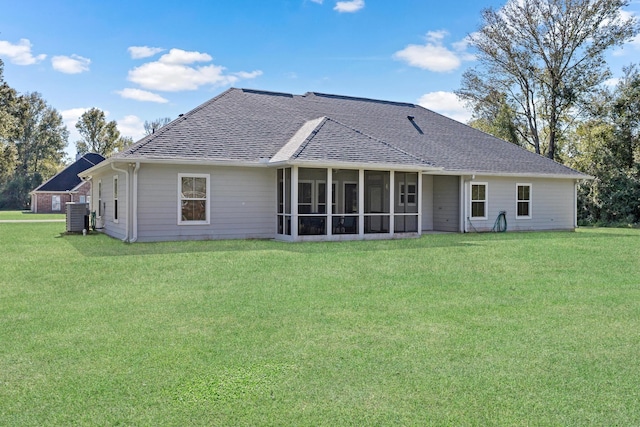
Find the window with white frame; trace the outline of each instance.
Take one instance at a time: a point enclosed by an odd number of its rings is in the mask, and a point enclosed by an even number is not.
[[[118,217],[119,212],[118,211],[118,177],[117,175],[113,177],[113,198],[114,210],[114,214],[113,218],[115,223],[119,222]]]
[[[516,211],[517,213],[516,218],[527,219],[531,218],[531,184],[523,184],[519,183],[516,184],[517,194],[517,202]]]
[[[61,199],[60,195],[52,195],[51,202],[52,200],[52,211],[60,211],[61,209]]]
[[[98,217],[102,217],[103,216],[103,212],[102,193],[102,182],[100,181],[98,181],[98,211],[97,215]]]
[[[187,224],[209,224],[210,188],[210,176],[207,174],[178,174],[178,224],[186,225]]]
[[[398,205],[416,206],[417,198],[417,184],[414,182],[401,182],[399,184]]]
[[[471,182],[471,219],[487,219],[487,183],[477,183]]]

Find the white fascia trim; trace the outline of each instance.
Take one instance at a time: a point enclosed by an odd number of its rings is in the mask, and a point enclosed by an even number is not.
[[[333,168],[356,169],[379,170],[390,170],[418,172],[426,173],[429,172],[438,172],[444,170],[441,168],[422,165],[409,165],[382,163],[361,163],[333,161],[305,161],[301,160],[289,161],[285,160],[276,162],[262,161],[215,160],[171,159],[148,159],[136,158],[118,159],[110,158],[96,166],[86,170],[78,176],[85,177],[89,177],[98,170],[108,166],[112,163],[133,164],[137,163],[147,164],[183,165],[206,166],[252,167],[261,168],[272,168],[294,166],[317,168]]]
[[[446,171],[442,169],[439,172],[435,173],[431,171],[426,171],[422,174],[457,176],[463,176],[490,177],[506,177],[529,178],[546,178],[555,179],[584,180],[590,180],[596,177],[589,175],[579,176],[573,175],[555,174],[533,173],[510,173],[490,172],[468,171]]]
[[[281,167],[286,166],[295,166],[311,168],[329,168],[352,169],[381,170],[405,171],[414,172],[421,172],[425,173],[427,171],[435,172],[443,170],[440,168],[432,167],[421,165],[409,165],[381,163],[363,163],[347,162],[333,161],[329,162],[319,161],[311,161],[295,160],[297,161],[281,162],[277,164],[270,164],[270,166],[277,166]]]
[[[116,163],[127,164],[133,166],[138,163],[142,164],[181,165],[208,166],[252,167],[269,167],[268,161],[250,161],[228,160],[203,160],[179,158],[171,159],[130,158],[109,158],[97,165],[82,172],[79,176],[83,178],[89,177],[96,172],[112,163]]]

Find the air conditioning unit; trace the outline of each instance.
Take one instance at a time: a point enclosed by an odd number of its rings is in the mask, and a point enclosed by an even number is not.
[[[66,232],[81,232],[84,230],[88,230],[88,222],[89,208],[87,203],[77,203],[71,202],[66,204]]]

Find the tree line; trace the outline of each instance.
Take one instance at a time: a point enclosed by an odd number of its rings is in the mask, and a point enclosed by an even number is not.
[[[629,4],[629,0],[509,0],[499,9],[486,9],[482,12],[480,29],[469,36],[469,43],[477,52],[478,66],[465,72],[457,94],[473,111],[472,126],[595,177],[581,183],[578,190],[579,222],[593,224],[640,224],[640,76],[637,65],[631,64],[624,69],[624,75],[612,86],[611,74],[604,53],[631,40],[640,32],[637,19],[622,11]]]
[[[4,82],[4,64],[0,58],[0,209],[26,209],[30,200],[28,193],[63,169],[66,163],[76,159],[65,159],[65,148],[68,143],[69,133],[59,112],[47,103],[38,92],[21,94]],[[80,116],[76,126],[81,138],[76,144],[77,153],[81,155],[91,152],[101,154],[106,157],[124,149],[133,143],[132,138],[122,136],[115,121],[107,121],[104,112],[97,108],[91,108]],[[168,117],[145,123],[145,132],[149,134],[168,122]]]

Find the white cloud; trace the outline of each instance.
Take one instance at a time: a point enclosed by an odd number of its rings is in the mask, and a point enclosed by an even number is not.
[[[431,31],[426,34],[426,43],[422,45],[411,44],[393,55],[394,59],[406,62],[408,65],[435,72],[448,72],[459,68],[463,60],[468,61],[476,58],[467,52],[468,40],[466,39],[453,43],[453,50],[443,46],[442,42],[449,33],[441,29],[440,31]]]
[[[31,42],[27,39],[20,39],[17,44],[13,44],[7,41],[0,40],[0,56],[6,57],[12,63],[18,65],[30,65],[38,63],[46,58],[46,54],[41,54],[34,56],[31,51]]]
[[[54,56],[51,60],[53,68],[57,71],[68,74],[76,74],[84,72],[89,70],[89,65],[91,62],[91,60],[75,54],[70,55],[72,56]]]
[[[131,137],[133,140],[135,142],[145,136],[144,129],[144,124],[143,120],[138,117],[134,115],[128,115],[117,121],[116,120],[118,129],[123,137]]]
[[[165,50],[165,49],[161,48],[144,46],[132,46],[127,49],[130,54],[132,59],[137,59],[150,57],[155,55]]]
[[[260,76],[263,72],[258,70],[250,72],[241,71],[234,73],[225,73],[226,68],[215,64],[196,66],[190,65],[197,62],[210,62],[213,58],[205,53],[185,51],[180,49],[171,49],[169,53],[163,55],[156,61],[146,63],[129,71],[128,80],[146,89],[173,92],[187,90],[196,90],[200,87],[207,85],[218,86],[231,85],[242,79],[250,79]]]
[[[131,99],[146,102],[167,103],[168,100],[159,95],[152,92],[146,91],[140,89],[132,88],[127,88],[116,92],[123,98]]]
[[[463,123],[467,122],[471,119],[472,113],[466,109],[464,105],[453,92],[438,91],[425,94],[419,98],[418,103],[421,106]]]
[[[168,52],[170,53],[165,54],[160,57],[159,62],[170,64],[191,64],[195,62],[210,62],[213,58],[208,54],[195,51],[187,51],[180,49],[173,48]]]
[[[610,78],[603,82],[603,85],[607,86],[609,88],[614,88],[618,85],[621,80],[620,78]]]
[[[234,75],[242,79],[252,79],[260,76],[264,73],[260,70],[256,70],[252,72],[246,72],[242,71],[240,72],[234,73]]]
[[[365,7],[365,3],[364,0],[353,0],[349,1],[338,1],[333,9],[341,13],[353,13],[358,11]]]
[[[612,55],[618,57],[626,56],[627,55],[632,54],[632,51],[640,50],[640,35],[636,36],[626,43],[620,48],[613,51]]]

